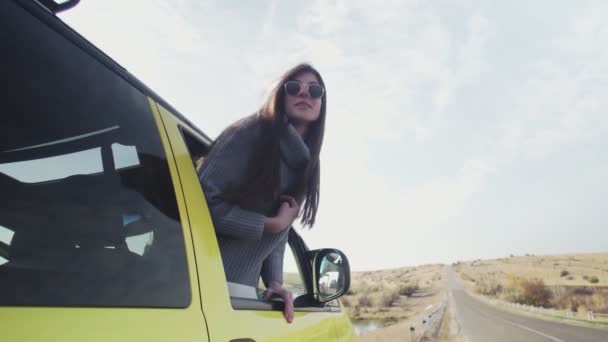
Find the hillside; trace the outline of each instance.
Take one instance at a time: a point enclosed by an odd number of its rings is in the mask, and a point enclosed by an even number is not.
[[[603,313],[608,313],[608,253],[596,253],[592,254],[580,254],[541,256],[527,255],[488,260],[479,260],[454,263],[453,268],[460,276],[469,289],[480,294],[512,302],[572,311],[584,314],[587,310]]]

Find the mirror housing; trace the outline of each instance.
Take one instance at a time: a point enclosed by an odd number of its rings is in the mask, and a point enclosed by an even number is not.
[[[320,303],[328,302],[338,298],[346,293],[350,286],[350,268],[348,260],[345,254],[338,250],[329,248],[310,251],[310,257],[313,267],[313,295],[315,300]]]

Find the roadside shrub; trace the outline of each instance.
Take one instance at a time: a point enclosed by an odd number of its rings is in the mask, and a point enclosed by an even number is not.
[[[379,281],[375,281],[363,280],[359,282],[358,282],[353,286],[351,286],[352,291],[352,294],[361,293],[371,293],[380,291],[382,288],[382,286]]]
[[[598,283],[599,281],[598,277],[597,276],[593,276],[591,277],[587,280],[591,283]]]
[[[365,291],[368,292],[377,292],[381,290],[382,286],[383,285],[377,284],[372,284],[365,288]]]
[[[477,292],[484,295],[497,296],[503,291],[503,285],[499,283],[493,278],[489,278],[483,277],[477,282],[476,287]]]
[[[570,274],[569,271],[565,270],[562,270],[560,274],[560,277],[564,277],[569,275]]]
[[[539,307],[549,307],[552,296],[552,292],[547,288],[543,280],[537,279],[533,279],[531,280],[524,280],[521,285],[523,291],[521,295],[520,301],[525,304],[531,305]]]
[[[415,292],[419,290],[419,286],[416,284],[414,285],[407,285],[403,286],[398,290],[398,294],[401,295],[409,297],[413,295]]]
[[[400,296],[398,292],[395,290],[391,290],[393,291],[388,291],[383,293],[380,298],[380,306],[387,307],[388,307],[392,306],[395,301],[399,300]]]
[[[574,277],[570,275],[571,276],[566,277],[566,280],[573,280],[574,278]]]
[[[560,294],[556,293],[556,298],[554,304],[561,309],[568,309],[574,312],[577,312],[589,310],[596,312],[608,312],[608,289],[604,288],[582,287],[577,287],[575,288],[569,288],[564,292]]]
[[[578,287],[571,290],[571,294],[583,296],[588,296],[593,295],[594,292],[592,288],[588,287]]]
[[[372,306],[372,302],[370,297],[366,294],[361,294],[358,298],[358,306],[363,307],[370,307]]]
[[[461,275],[462,279],[463,279],[470,282],[475,282],[475,279],[471,277],[471,276],[466,273],[463,272]]]
[[[576,297],[568,296],[563,296],[565,297],[561,298],[555,303],[558,308],[562,310],[569,310],[573,312],[577,312],[581,301],[580,298]]]

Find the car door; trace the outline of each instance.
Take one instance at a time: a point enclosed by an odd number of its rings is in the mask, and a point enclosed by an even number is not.
[[[145,94],[119,73],[117,65],[36,2],[3,0],[0,4],[0,70],[3,84],[0,132],[0,276],[0,340],[5,341],[186,341],[199,342],[208,340],[199,294],[192,244],[187,219],[178,209],[184,200],[178,183],[172,179],[174,164],[167,144],[163,144],[157,123]]]
[[[211,140],[158,104],[158,112],[163,121],[173,152],[186,202],[187,215],[189,220],[196,257],[203,311],[207,322],[211,341],[316,341],[336,341],[335,322],[337,315],[330,307],[309,306],[296,308],[294,323],[288,324],[283,317],[280,303],[266,301],[253,297],[241,297],[231,296],[226,281],[217,240],[205,199],[195,168],[197,160],[204,157]]]

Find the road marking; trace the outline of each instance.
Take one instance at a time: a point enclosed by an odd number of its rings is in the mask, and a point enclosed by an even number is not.
[[[546,334],[542,332],[514,322],[508,320],[488,312],[483,312],[478,308],[473,307],[469,306],[469,309],[475,311],[483,317],[485,316],[487,318],[492,317],[499,320],[503,321],[511,325],[528,331],[534,333],[538,335],[546,338],[555,342],[567,342],[556,337]],[[486,305],[488,305],[483,303],[477,302]]]
[[[520,324],[516,323],[510,321],[497,316],[491,315],[509,324],[531,332],[551,340],[555,342],[565,342],[565,341],[550,335],[544,333],[539,331]]]

